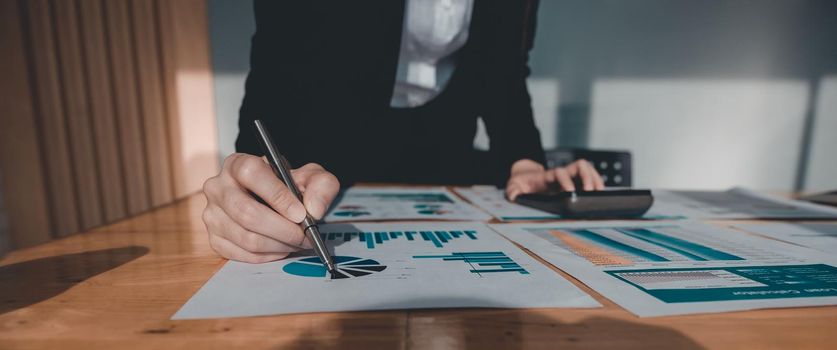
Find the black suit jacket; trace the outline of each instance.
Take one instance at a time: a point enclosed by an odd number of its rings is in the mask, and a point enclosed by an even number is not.
[[[278,147],[295,167],[313,161],[333,172],[345,186],[357,181],[465,184],[482,183],[505,184],[513,161],[526,158],[543,163],[544,155],[533,117],[525,80],[529,74],[527,63],[534,35],[536,2],[521,0],[475,0],[468,41],[458,54],[456,70],[443,93],[424,106],[406,109],[390,107],[400,48],[404,2],[391,0],[337,1],[256,1],[254,5],[257,28],[252,40],[251,65],[239,121],[240,132],[236,144],[237,151],[260,155],[261,151],[252,131],[252,121],[260,117],[270,130]],[[472,146],[478,117],[482,117],[490,139],[490,151],[477,152]]]

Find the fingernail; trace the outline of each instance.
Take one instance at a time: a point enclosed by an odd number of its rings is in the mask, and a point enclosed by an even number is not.
[[[306,210],[302,203],[296,202],[290,206],[288,210],[288,219],[296,223],[301,222],[304,218],[306,214]]]

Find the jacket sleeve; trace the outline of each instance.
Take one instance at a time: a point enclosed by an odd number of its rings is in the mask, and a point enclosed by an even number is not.
[[[299,15],[311,9],[306,8],[306,1],[271,1],[255,0],[254,7],[256,30],[251,41],[250,68],[245,85],[245,94],[239,113],[239,133],[236,143],[236,151],[260,155],[262,152],[252,132],[252,122],[256,119],[263,119],[267,125],[288,125],[295,122],[292,116],[301,115],[301,110],[305,108],[304,97],[308,90],[298,82],[304,81],[299,75],[306,73],[299,69],[306,54],[306,45],[310,45],[306,34],[310,32],[301,19],[307,17]],[[284,139],[283,135],[275,135],[282,130],[274,127],[270,129],[276,139]]]
[[[498,2],[509,8],[498,9],[492,19],[492,27],[487,38],[490,38],[492,48],[483,63],[485,88],[485,102],[480,114],[485,124],[490,141],[490,154],[497,168],[495,182],[503,186],[508,178],[511,166],[515,161],[526,158],[544,164],[545,160],[539,133],[535,125],[526,80],[530,73],[528,62],[529,52],[533,46],[537,5],[537,0]]]

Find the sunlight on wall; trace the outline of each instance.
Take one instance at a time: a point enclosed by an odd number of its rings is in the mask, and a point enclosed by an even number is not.
[[[622,148],[631,150],[634,155],[635,185],[639,187],[672,188],[723,188],[739,185],[755,188],[789,190],[793,187],[800,148],[808,88],[803,80],[649,79],[605,79],[594,81],[591,118],[591,148]]]
[[[191,101],[204,101],[213,99],[213,73],[204,71],[177,70],[175,81],[177,91],[176,95],[179,100],[184,102],[178,103],[179,127],[171,132],[179,133],[174,137],[175,142],[179,142],[174,149],[173,156],[180,158],[175,161],[180,162],[186,169],[180,176],[176,176],[175,180],[184,191],[193,192],[201,188],[203,183],[209,175],[217,174],[218,170],[217,154],[218,142],[216,138],[211,136],[217,135],[216,123],[206,122],[210,120],[216,120],[215,115],[214,103],[187,103]]]
[[[214,76],[215,92],[215,96],[216,100],[215,109],[217,117],[219,144],[219,153],[222,161],[229,155],[235,152],[235,141],[239,130],[238,125],[239,109],[244,96],[244,83],[246,79],[247,71],[238,73],[222,72],[216,72]]]

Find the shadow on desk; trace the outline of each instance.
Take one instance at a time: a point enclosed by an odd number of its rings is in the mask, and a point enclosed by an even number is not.
[[[148,253],[150,249],[140,246],[127,246],[127,247],[99,250],[55,256],[21,262],[0,267],[0,315],[49,299],[90,278],[131,261]]]
[[[375,318],[381,316],[365,313],[345,313],[325,327],[317,327],[328,332],[318,331],[302,334],[288,348],[332,349],[345,348],[381,349],[402,348],[513,349],[545,348],[552,349],[624,348],[635,349],[659,348],[672,349],[704,349],[699,344],[677,330],[664,327],[644,324],[613,318],[597,316],[587,318],[574,322],[564,322],[551,317],[541,310],[500,309],[440,309],[436,310],[410,310],[405,324],[394,322],[384,327]]]

